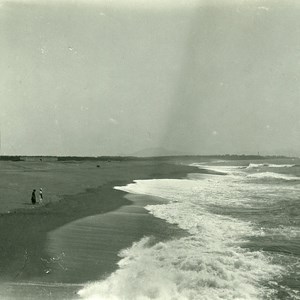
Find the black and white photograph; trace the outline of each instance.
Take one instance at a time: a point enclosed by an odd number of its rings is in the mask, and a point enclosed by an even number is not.
[[[300,1],[294,0],[0,0],[0,300],[300,300]]]

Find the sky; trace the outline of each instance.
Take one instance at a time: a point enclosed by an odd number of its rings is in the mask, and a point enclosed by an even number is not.
[[[65,155],[91,156],[112,155],[177,154],[203,155],[208,154],[251,154],[300,156],[300,5],[295,1],[226,1],[116,0],[6,1],[0,0],[0,122],[2,155]]]

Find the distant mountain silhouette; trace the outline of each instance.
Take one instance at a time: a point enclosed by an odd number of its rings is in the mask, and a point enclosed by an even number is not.
[[[183,155],[185,154],[181,152],[164,149],[164,148],[157,147],[155,148],[149,148],[143,149],[131,154],[131,156],[142,157],[146,157],[163,156],[174,156]]]

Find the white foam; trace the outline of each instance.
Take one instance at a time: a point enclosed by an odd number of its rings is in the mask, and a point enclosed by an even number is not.
[[[121,190],[130,193],[147,195],[164,198],[173,202],[184,202],[188,201],[189,205],[196,205],[196,206],[208,204],[222,205],[239,206],[249,200],[245,192],[242,197],[239,189],[243,189],[243,186],[237,176],[225,176],[205,175],[201,175],[201,180],[180,179],[182,180],[174,179],[170,179],[136,180],[132,183],[121,187],[116,186],[115,189]]]
[[[248,205],[254,205],[247,196],[249,189],[257,189],[251,185],[234,180],[236,176],[222,176],[208,175],[199,180],[183,180],[171,179],[149,180],[138,180],[124,187],[115,187],[117,189],[132,193],[158,196],[170,200],[169,204],[155,205],[149,205],[145,208],[153,215],[188,231],[190,236],[170,241],[153,244],[150,238],[145,238],[120,253],[119,269],[105,280],[88,285],[78,293],[82,298],[90,300],[143,300],[154,299],[158,300],[169,299],[175,300],[212,299],[263,299],[268,294],[272,294],[272,290],[264,287],[263,282],[272,280],[277,274],[284,272],[283,268],[270,263],[269,259],[261,252],[250,251],[241,247],[246,240],[248,236],[260,236],[265,234],[264,230],[254,227],[251,223],[213,213],[208,208],[212,206],[237,207]]]
[[[256,168],[264,167],[268,167],[268,164],[266,163],[254,164],[256,163],[250,163],[247,168],[247,169]]]
[[[272,168],[289,168],[294,167],[297,165],[293,164],[269,164],[268,166]]]
[[[260,164],[250,163],[247,168],[247,169],[258,168],[264,167],[277,168],[287,168],[294,167],[297,165],[293,164],[276,164],[262,163]]]
[[[299,227],[291,226],[285,226],[281,225],[276,228],[269,228],[264,230],[264,235],[268,235],[273,237],[274,239],[274,236],[281,236],[285,239],[299,239],[300,237],[300,231]],[[290,220],[286,220],[288,224],[289,221]]]
[[[90,300],[148,300],[152,299],[163,300],[170,299],[177,300],[210,299],[259,299],[265,291],[259,284],[259,280],[269,280],[277,270],[267,262],[266,258],[260,252],[247,252],[239,248],[223,252],[221,248],[213,249],[206,248],[205,244],[195,238],[190,237],[151,246],[150,238],[145,238],[128,249],[121,252],[122,259],[119,263],[119,269],[104,281],[92,284],[87,286],[78,293],[82,298]]]
[[[259,173],[256,173],[247,175],[248,178],[261,179],[275,179],[279,180],[294,181],[300,180],[300,177],[290,175],[286,174],[282,174],[270,172],[263,172]]]

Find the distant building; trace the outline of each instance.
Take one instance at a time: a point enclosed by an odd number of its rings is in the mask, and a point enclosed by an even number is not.
[[[57,161],[58,159],[57,157],[53,156],[21,156],[20,159],[21,161],[36,162],[40,161],[43,162],[50,162]]]

